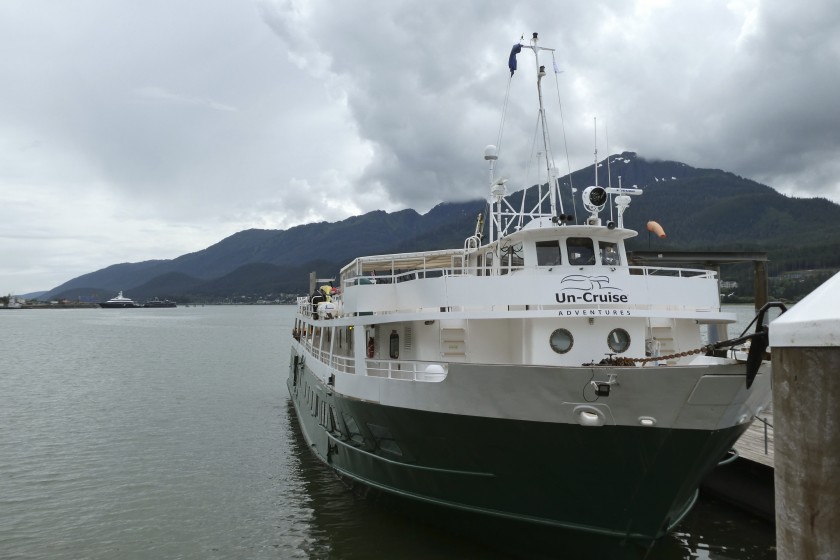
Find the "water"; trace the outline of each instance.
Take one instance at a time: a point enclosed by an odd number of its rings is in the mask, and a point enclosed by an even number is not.
[[[169,309],[0,310],[0,338],[4,341],[0,364],[0,559],[226,558],[271,559],[420,559],[507,558],[496,551],[417,523],[353,496],[305,447],[294,423],[285,384],[293,307],[274,306],[210,306]],[[676,531],[649,556],[654,559],[775,559],[773,530],[764,523],[708,499],[702,499]]]

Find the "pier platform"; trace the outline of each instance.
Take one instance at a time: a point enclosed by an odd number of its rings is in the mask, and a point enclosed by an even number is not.
[[[773,414],[772,409],[767,412],[764,412],[756,418],[750,427],[738,441],[735,446],[735,448],[741,458],[764,465],[771,468],[774,468],[774,446],[773,423]]]

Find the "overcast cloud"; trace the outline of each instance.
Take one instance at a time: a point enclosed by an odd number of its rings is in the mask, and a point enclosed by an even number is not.
[[[780,0],[591,2],[423,1],[384,0],[359,2],[263,0],[74,0],[7,0],[0,4],[0,276],[1,294],[49,289],[76,276],[116,263],[175,257],[202,249],[248,227],[279,229],[314,221],[332,221],[376,209],[426,211],[438,203],[487,196],[484,145],[496,142],[508,75],[507,60],[512,44],[538,30],[542,46],[555,48],[560,98],[572,169],[592,163],[593,119],[597,117],[599,155],[630,150],[645,156],[728,170],[796,196],[821,196],[840,202],[840,6],[830,0],[795,3]],[[512,86],[499,166],[514,188],[525,186],[520,157],[531,143],[536,117],[532,59],[523,51]],[[556,151],[565,155],[553,74],[546,101]]]

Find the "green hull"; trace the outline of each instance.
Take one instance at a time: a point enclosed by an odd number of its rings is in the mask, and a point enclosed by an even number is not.
[[[666,534],[691,507],[699,484],[744,431],[746,424],[722,430],[683,430],[625,426],[586,427],[573,424],[539,422],[437,413],[389,406],[345,398],[319,383],[304,367],[289,379],[289,388],[305,438],[317,456],[345,478],[420,505],[522,528],[541,534],[563,535],[563,548],[593,551],[593,546],[622,549],[633,557]]]

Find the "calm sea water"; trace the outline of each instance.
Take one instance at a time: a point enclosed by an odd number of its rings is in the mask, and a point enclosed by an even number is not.
[[[294,423],[285,383],[293,308],[276,306],[207,306],[170,309],[90,310],[0,310],[0,559],[193,559],[220,558],[288,559],[486,559],[507,558],[479,545],[417,523],[353,496],[305,447]],[[767,560],[775,557],[773,530],[766,524],[711,500],[702,499],[677,530],[649,556],[655,559]]]

